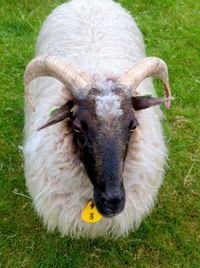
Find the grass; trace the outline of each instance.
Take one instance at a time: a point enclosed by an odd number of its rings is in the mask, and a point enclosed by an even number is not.
[[[164,124],[169,151],[169,166],[164,183],[159,193],[158,202],[151,215],[144,220],[138,230],[125,238],[114,241],[102,239],[90,240],[73,240],[67,237],[61,238],[58,233],[47,233],[40,220],[34,211],[32,201],[28,198],[23,173],[23,164],[21,152],[19,147],[23,142],[23,74],[25,66],[33,56],[35,40],[42,22],[48,13],[62,1],[54,0],[19,0],[15,1],[7,0],[1,0],[0,11],[0,72],[1,76],[0,93],[0,195],[0,267],[102,267],[183,267],[187,268],[200,267],[200,175],[199,167],[200,157],[200,141],[199,137],[200,129],[200,71],[199,67],[200,57],[199,49],[200,39],[200,2],[196,0],[168,0],[162,1],[134,0],[124,0],[118,1],[133,14],[144,35],[148,55],[155,55],[161,57],[168,63],[173,95],[176,99],[170,111],[164,111],[167,120]],[[161,95],[160,83],[156,81],[156,85]]]

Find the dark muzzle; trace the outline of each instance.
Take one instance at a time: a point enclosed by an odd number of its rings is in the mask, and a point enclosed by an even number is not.
[[[98,188],[97,187],[94,191],[94,201],[96,205],[98,210],[103,216],[108,217],[116,216],[118,214],[123,211],[125,204],[125,193],[124,186],[122,185],[119,187],[114,188],[110,189],[105,190],[107,191],[102,191]]]

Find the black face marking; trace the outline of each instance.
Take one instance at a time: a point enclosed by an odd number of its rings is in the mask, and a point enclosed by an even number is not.
[[[77,101],[78,109],[76,114],[71,123],[71,127],[74,134],[74,144],[79,149],[80,157],[84,165],[88,175],[94,187],[94,201],[101,214],[108,217],[113,216],[119,213],[123,210],[125,203],[125,191],[123,185],[123,174],[124,164],[127,153],[129,139],[132,133],[131,131],[136,127],[138,123],[136,118],[135,118],[131,100],[126,98],[121,100],[121,109],[123,110],[123,114],[118,118],[109,122],[101,120],[96,113],[95,98],[82,100]]]

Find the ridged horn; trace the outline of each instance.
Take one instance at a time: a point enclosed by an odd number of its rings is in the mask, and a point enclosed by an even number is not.
[[[82,71],[75,65],[68,62],[63,58],[58,56],[52,56],[46,55],[48,56],[39,56],[34,59],[27,65],[24,76],[24,82],[26,94],[29,101],[32,105],[31,99],[29,95],[28,88],[29,83],[34,79],[43,76],[49,76],[57,79],[63,83],[71,92],[75,98],[81,97],[85,97],[92,86],[94,81],[89,75]]]
[[[118,86],[125,86],[131,90],[132,94],[133,95],[136,89],[139,85],[145,78],[153,76],[153,77],[157,77],[163,81],[164,85],[164,92],[165,98],[169,98],[169,101],[165,102],[166,108],[170,108],[171,92],[169,82],[168,74],[168,70],[167,66],[165,62],[159,58],[155,57],[145,57],[137,62],[134,66],[125,73],[117,82]]]

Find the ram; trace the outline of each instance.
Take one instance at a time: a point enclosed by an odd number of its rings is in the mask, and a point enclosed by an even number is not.
[[[25,72],[26,101],[25,110],[25,144],[24,148],[25,172],[27,186],[36,208],[49,230],[57,229],[64,235],[69,235],[75,237],[86,236],[90,237],[103,236],[111,236],[116,237],[126,235],[132,230],[138,227],[143,217],[151,211],[157,193],[163,179],[166,156],[166,149],[160,121],[162,114],[157,104],[165,103],[169,109],[171,99],[168,78],[167,66],[161,59],[154,57],[146,57],[142,35],[132,17],[118,4],[110,0],[73,0],[56,8],[47,18],[42,27],[37,41],[36,56],[28,65]],[[82,211],[91,199],[91,210],[94,206],[103,218],[99,222],[93,223],[86,223],[81,217]],[[165,98],[156,98],[152,81],[150,76],[155,76],[161,79],[164,84]]]

